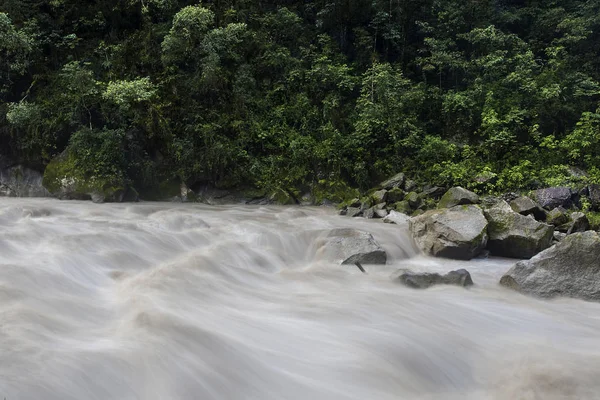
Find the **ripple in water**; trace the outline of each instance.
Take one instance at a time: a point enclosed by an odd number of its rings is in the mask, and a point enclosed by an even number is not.
[[[497,286],[497,280],[512,262],[499,259],[459,262],[434,260],[417,255],[404,227],[336,216],[333,210],[312,208],[246,207],[215,207],[168,204],[102,205],[46,200],[0,199],[0,399],[150,399],[287,399],[412,399],[535,400],[600,399],[600,305],[567,299],[548,301],[526,297]],[[318,258],[319,231],[350,226],[371,232],[389,254],[388,266],[368,266],[368,276],[351,267],[335,265]],[[469,290],[453,287],[436,287],[426,291],[413,291],[389,280],[397,268],[442,272],[465,267],[470,270],[477,285]]]

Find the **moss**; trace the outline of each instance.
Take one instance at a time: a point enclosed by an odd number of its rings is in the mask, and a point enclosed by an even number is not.
[[[45,169],[42,183],[45,188],[51,193],[58,196],[64,196],[68,198],[83,199],[89,198],[92,193],[100,195],[105,199],[109,200],[113,200],[117,194],[122,193],[126,190],[127,185],[123,182],[116,182],[99,179],[92,177],[86,179],[77,167],[74,157],[70,154],[66,152],[52,159]]]
[[[393,203],[401,201],[405,199],[406,194],[402,189],[398,188],[394,188],[387,192],[387,198],[388,202]]]

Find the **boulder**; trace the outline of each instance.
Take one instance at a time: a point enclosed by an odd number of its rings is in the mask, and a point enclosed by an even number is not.
[[[478,204],[480,200],[478,195],[461,187],[455,187],[450,189],[443,195],[438,204],[438,208],[450,208],[459,205],[474,204]]]
[[[384,208],[378,208],[376,205],[375,210],[375,218],[384,218],[388,215],[388,211]]]
[[[32,169],[19,165],[13,165],[0,168],[0,196],[17,197],[48,197],[52,195],[43,187],[42,183],[43,177],[41,173]]]
[[[441,198],[446,192],[447,190],[444,188],[436,186],[426,186],[423,191],[423,195],[437,200]]]
[[[375,207],[371,207],[363,211],[363,217],[369,219],[375,218]]]
[[[564,187],[550,187],[552,188],[539,189],[534,192],[534,198],[544,209],[550,210],[560,206],[567,208],[571,207],[573,203],[572,198],[573,193],[570,188]]]
[[[390,190],[394,188],[403,188],[406,180],[406,177],[404,173],[399,173],[385,181],[380,184],[381,187],[386,190]]]
[[[387,195],[388,191],[384,189],[383,189],[373,193],[371,196],[375,204],[381,203],[385,203],[387,199]]]
[[[350,228],[342,228],[329,231],[322,235],[318,245],[318,254],[324,258],[331,261],[343,264],[353,264],[357,262],[364,264],[385,264],[387,260],[387,254],[375,240],[370,233]]]
[[[578,233],[569,236],[551,248],[544,251],[529,260],[519,262],[508,271],[500,280],[500,284],[521,292],[547,298],[563,296],[595,301],[600,301],[600,238],[597,232],[590,231]]]
[[[500,200],[493,206],[485,210],[485,216],[489,222],[488,231],[489,236],[488,247],[492,255],[516,258],[530,258],[551,245],[554,230],[552,226],[539,222],[532,218],[514,212],[510,206],[505,201]]]
[[[387,199],[386,201],[390,203],[395,203],[404,200],[406,194],[402,189],[398,188],[394,188],[387,192]]]
[[[417,188],[417,184],[415,181],[408,179],[407,179],[404,184],[404,189],[406,192],[410,192],[415,190]]]
[[[410,220],[410,218],[408,215],[391,210],[389,213],[383,220],[384,223],[395,224],[401,225],[408,224]]]
[[[556,226],[559,226],[564,224],[568,222],[569,220],[568,215],[567,217],[567,212],[564,208],[560,207],[556,207],[547,213],[546,223]]]
[[[97,179],[93,177],[85,177],[76,165],[75,160],[70,153],[66,151],[53,159],[47,166],[45,170],[42,182],[43,186],[53,195],[61,199],[74,200],[92,200],[97,203],[108,202],[122,202],[133,197],[136,201],[138,196],[136,191],[128,186],[124,179],[111,180]],[[177,193],[181,189],[178,184]]]
[[[590,227],[589,221],[587,217],[584,213],[580,212],[575,212],[570,215],[571,221],[570,226],[567,232],[568,235],[579,232],[583,232],[587,231]]]
[[[404,200],[399,202],[395,203],[393,207],[397,212],[405,214],[410,214],[413,210],[408,201]]]
[[[431,210],[410,220],[410,230],[417,246],[425,253],[433,256],[465,260],[469,260],[479,255],[485,247],[488,239],[487,230],[488,223],[479,207],[472,205],[466,205],[440,210]]]
[[[346,215],[350,217],[358,217],[362,215],[362,212],[360,208],[356,207],[348,207],[346,211]]]
[[[409,287],[417,289],[425,289],[435,285],[454,285],[464,287],[468,287],[473,285],[473,282],[470,273],[464,269],[452,271],[445,275],[441,275],[437,273],[417,273],[409,271],[401,271],[401,274],[395,279],[399,282]]]
[[[408,203],[412,209],[416,209],[420,207],[422,203],[422,199],[417,192],[411,192],[406,195],[405,199]]]
[[[528,197],[522,196],[511,201],[510,204],[511,208],[516,212],[522,215],[533,215],[536,220],[542,221],[546,220],[546,213],[544,209],[538,204]]]
[[[553,235],[553,237],[554,241],[559,242],[563,240],[563,239],[567,237],[567,235],[568,234],[556,231],[555,231]]]

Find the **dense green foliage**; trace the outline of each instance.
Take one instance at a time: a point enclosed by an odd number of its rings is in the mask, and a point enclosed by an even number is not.
[[[298,189],[342,194],[349,186],[366,189],[392,173],[403,170],[423,181],[448,185],[459,184],[482,192],[526,188],[578,179],[572,167],[587,169],[591,181],[600,179],[600,0],[404,0],[345,0],[285,1],[215,0],[202,3],[174,0],[128,0],[83,2],[72,0],[2,0],[0,7],[0,152],[41,168],[66,150],[79,177],[119,185],[131,184],[141,191],[167,181],[206,182],[224,186],[256,186],[274,192],[296,193]]]

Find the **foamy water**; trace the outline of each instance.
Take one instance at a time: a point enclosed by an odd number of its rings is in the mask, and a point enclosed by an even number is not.
[[[496,282],[514,261],[495,259],[458,262],[419,257],[408,238],[406,227],[336,216],[334,210],[322,208],[230,207],[152,203],[116,205],[46,200],[0,199],[0,399],[120,400],[223,399],[289,400],[348,399],[507,399],[600,399],[600,304],[568,299],[549,301],[530,298],[500,287]],[[350,266],[341,266],[319,259],[318,234],[323,229],[354,227],[371,232],[390,255],[387,266],[367,266],[368,276]],[[467,267],[477,285],[473,288],[437,287],[422,292],[406,288],[389,279],[398,268],[442,272]]]

